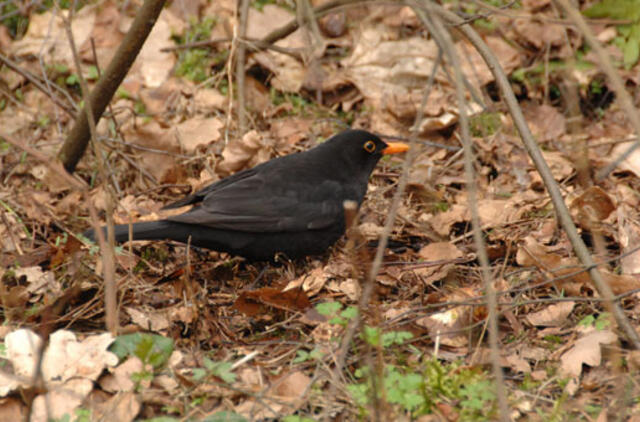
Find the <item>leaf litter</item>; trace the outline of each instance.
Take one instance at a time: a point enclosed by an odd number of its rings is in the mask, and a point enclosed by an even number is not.
[[[91,359],[76,358],[56,367],[68,384],[63,390],[52,388],[46,393],[67,407],[47,410],[35,399],[32,420],[69,414],[82,406],[119,420],[163,414],[163,409],[184,409],[176,391],[200,398],[203,412],[235,412],[249,419],[313,414],[319,408],[353,418],[360,411],[353,398],[342,391],[334,401],[316,392],[329,390],[330,372],[352,308],[361,296],[361,264],[343,240],[324,256],[267,267],[249,264],[223,254],[158,242],[118,247],[120,324],[128,330],[161,334],[175,343],[175,353],[188,352],[155,366],[154,342],[140,342],[150,353],[112,360],[103,342]],[[163,14],[113,104],[113,117],[98,125],[107,151],[106,163],[117,197],[116,222],[156,219],[162,205],[207,183],[278,156],[304,149],[342,129],[336,118],[386,134],[406,136],[421,105],[424,87],[439,53],[434,42],[419,31],[419,22],[410,8],[373,5],[329,15],[320,22],[321,36],[299,30],[275,45],[302,54],[304,61],[270,49],[249,55],[252,130],[240,137],[227,113],[236,100],[230,96],[224,62],[209,64],[210,83],[202,84],[172,75],[179,54],[159,51],[192,26],[191,14],[173,3]],[[523,417],[534,415],[536,405],[547,411],[564,391],[555,373],[571,379],[564,390],[572,399],[611,406],[615,381],[597,376],[614,364],[606,354],[613,347],[629,359],[628,374],[638,374],[637,360],[615,330],[591,324],[588,332],[578,322],[607,315],[596,292],[558,227],[540,178],[516,136],[508,115],[500,110],[493,130],[485,119],[474,135],[480,218],[489,249],[500,314],[501,364],[508,374],[514,409]],[[461,153],[423,145],[418,154],[375,288],[375,299],[366,310],[366,323],[378,322],[387,333],[407,331],[415,338],[394,351],[419,350],[424,356],[410,358],[415,364],[435,352],[442,361],[462,360],[481,371],[489,363],[483,328],[487,310],[475,255]],[[19,150],[0,148],[0,238],[4,343],[8,348],[16,336],[28,339],[22,356],[4,353],[12,371],[2,384],[4,394],[31,388],[16,377],[30,373],[15,362],[34,363],[34,346],[43,342],[50,351],[62,342],[64,353],[75,353],[96,338],[92,333],[103,329],[101,261],[91,249],[79,249],[71,235],[88,227],[88,209],[77,192],[47,176],[46,167]],[[584,119],[582,133],[568,135],[564,109],[546,101],[544,86],[536,85],[525,77],[526,98],[520,103],[584,238],[603,237],[606,248],[596,252],[600,270],[630,317],[638,313],[639,161],[635,151],[601,184],[584,189],[577,184],[571,136],[584,138],[592,167],[603,167],[626,148],[632,130],[616,108],[603,110],[598,119]],[[501,30],[485,37],[507,72],[516,72],[538,55],[554,60],[566,59],[582,41],[575,31],[543,20],[556,18],[548,1],[524,1],[520,20],[495,14]],[[1,68],[0,87],[23,90],[24,102],[5,106],[0,113],[0,127],[53,158],[71,122],[21,76]],[[87,76],[91,65],[106,66],[134,13],[103,0],[98,6],[85,6],[74,16],[73,31]],[[75,73],[59,14],[31,13],[29,30],[18,40],[1,41],[29,72],[43,74],[36,59],[66,66],[65,75]],[[452,131],[458,122],[454,91],[442,67],[418,125],[420,136],[459,148]],[[373,176],[358,226],[366,242],[375,242],[381,232],[402,161],[383,161]],[[248,38],[260,38],[296,16],[284,7],[269,4],[250,12]],[[478,93],[494,80],[471,46],[458,41],[465,74]],[[232,2],[199,2],[201,13],[219,17],[210,39],[228,38],[235,23]],[[13,395],[0,405],[0,416],[24,414],[27,405]],[[77,173],[88,182],[95,177],[96,158],[87,154]],[[461,419],[447,398],[434,397],[435,407],[455,420]],[[99,183],[90,193],[99,210],[105,210],[106,191]],[[224,55],[232,46],[224,40],[209,47],[211,56]],[[572,73],[587,84],[597,72],[581,68]],[[597,35],[606,43],[614,26],[602,24]],[[534,394],[550,401],[535,401],[522,385],[530,379]],[[321,314],[317,304],[337,304],[329,315]],[[354,377],[361,364],[351,360],[348,373]],[[45,354],[44,362],[57,362],[61,355]],[[89,37],[95,40],[96,58],[90,50]],[[73,101],[81,101],[77,91],[69,90]],[[475,102],[470,107],[475,113],[484,109]],[[139,387],[154,393],[138,395]],[[358,337],[356,348],[367,344]]]

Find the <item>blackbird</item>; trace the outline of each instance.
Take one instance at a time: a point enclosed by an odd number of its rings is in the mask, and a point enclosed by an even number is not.
[[[352,200],[361,205],[367,189],[369,176],[382,156],[406,151],[409,147],[401,142],[386,143],[375,135],[363,130],[346,130],[315,147],[306,151],[276,158],[218,181],[163,208],[168,209],[194,205],[188,212],[157,221],[133,223],[132,238],[136,240],[153,240],[168,239],[244,257],[253,261],[271,261],[278,252],[292,258],[321,254],[345,232],[344,200]],[[129,240],[129,224],[115,225],[115,241],[120,242]],[[92,229],[83,234],[94,241],[95,235]]]

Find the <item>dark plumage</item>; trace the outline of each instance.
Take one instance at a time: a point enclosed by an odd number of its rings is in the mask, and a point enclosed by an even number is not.
[[[252,260],[271,260],[277,252],[293,258],[322,253],[344,233],[345,227],[343,204],[344,200],[354,200],[360,205],[364,199],[370,174],[383,154],[407,151],[406,143],[386,143],[376,136],[363,130],[348,130],[307,151],[276,158],[218,181],[164,208],[168,209],[189,205],[195,206],[185,213],[154,222],[133,223],[133,240],[152,240],[169,239],[185,243],[197,246],[242,256]],[[129,225],[115,225],[115,238],[117,242],[128,241]],[[96,236],[92,229],[84,233],[90,240]]]

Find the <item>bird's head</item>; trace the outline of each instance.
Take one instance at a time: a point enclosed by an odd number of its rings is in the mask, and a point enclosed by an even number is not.
[[[368,177],[377,163],[383,155],[394,154],[407,151],[408,145],[401,142],[385,142],[376,135],[364,130],[353,130],[349,129],[334,136],[325,142],[326,148],[333,150],[333,154],[339,162],[343,162],[350,167],[360,169]]]

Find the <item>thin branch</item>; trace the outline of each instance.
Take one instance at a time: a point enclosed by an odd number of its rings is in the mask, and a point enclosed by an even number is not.
[[[101,117],[108,104],[133,63],[165,4],[165,0],[146,0],[139,10],[130,28],[101,78],[99,79],[89,97],[89,101],[85,101],[84,109],[77,114],[75,124],[69,133],[58,155],[67,170],[72,173],[86,149],[90,138],[90,131],[86,109],[90,108],[95,120]]]
[[[548,191],[560,222],[568,237],[578,258],[588,268],[591,278],[599,293],[607,300],[606,305],[608,309],[614,316],[619,326],[636,349],[640,349],[640,338],[617,303],[612,302],[613,296],[611,289],[603,279],[594,262],[586,246],[582,240],[570,215],[559,188],[528,126],[507,78],[498,60],[475,30],[468,25],[463,24],[463,20],[458,16],[439,6],[433,4],[432,9],[442,16],[448,22],[455,25],[459,25],[459,29],[475,47],[485,61],[492,72],[501,91],[506,104],[512,116],[514,123],[522,138],[523,144],[536,167]]]
[[[247,122],[245,98],[245,79],[246,43],[240,42],[236,51],[236,75],[237,97],[237,111],[239,135],[243,136],[247,129]],[[238,15],[239,21],[239,30],[238,37],[243,40],[246,36],[247,32],[249,8],[250,0],[240,0],[240,7]]]
[[[579,11],[566,0],[555,0],[575,24],[586,39],[588,43],[598,58],[599,64],[601,68],[607,76],[611,84],[612,88],[620,102],[621,107],[627,115],[630,123],[631,123],[637,136],[640,136],[640,116],[635,108],[630,94],[626,89],[622,80],[618,74],[602,44],[598,41]],[[625,151],[608,165],[599,171],[596,176],[596,181],[601,181],[638,147],[640,146],[640,142],[636,141]]]
[[[69,115],[74,116],[75,114],[75,109],[62,101],[48,89],[48,87],[43,84],[38,77],[23,69],[7,57],[0,53],[0,62],[4,63],[9,68],[22,76],[35,86],[39,90],[49,97],[50,97],[52,101]],[[52,84],[57,88],[60,89],[56,84]]]
[[[508,403],[503,373],[500,365],[499,338],[497,318],[497,301],[490,271],[490,266],[482,233],[477,200],[477,187],[475,181],[473,145],[471,139],[467,109],[467,105],[463,88],[464,86],[460,60],[458,56],[451,36],[446,30],[441,20],[434,14],[428,14],[433,4],[429,0],[426,4],[427,10],[414,9],[425,25],[429,24],[432,34],[447,56],[450,64],[454,71],[456,94],[459,112],[460,132],[464,154],[464,164],[468,201],[471,211],[474,242],[481,268],[481,274],[484,284],[489,308],[488,325],[491,363],[495,380],[496,392],[500,414],[498,416],[501,420],[506,421],[510,420]]]
[[[113,224],[113,195],[107,184],[107,176],[103,161],[103,155],[97,137],[96,122],[92,107],[85,107],[84,110],[89,127],[91,140],[95,149],[101,175],[107,190],[106,212],[107,224],[107,242],[104,242],[99,236],[102,255],[104,263],[103,267],[105,300],[105,322],[107,330],[115,336],[118,330],[117,305],[117,292],[115,278],[115,251],[114,247],[115,239]],[[65,29],[78,75],[83,97],[85,104],[89,104],[90,96],[88,85],[82,74],[82,70],[71,26],[75,4],[71,6],[68,19],[64,19]],[[97,232],[103,232],[100,228]],[[89,197],[88,202],[92,202]]]

